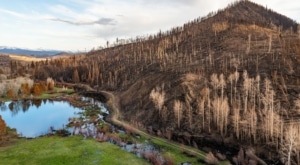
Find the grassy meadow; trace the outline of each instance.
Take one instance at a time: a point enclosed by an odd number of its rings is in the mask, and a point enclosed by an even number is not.
[[[92,139],[84,139],[80,136],[75,136],[67,137],[63,138],[54,136],[45,137],[29,140],[24,139],[17,141],[17,144],[4,147],[0,147],[0,164],[7,165],[12,164],[16,165],[20,164],[25,165],[41,165],[39,164],[48,165],[83,165],[102,164],[107,165],[111,164],[124,165],[133,165],[131,164],[145,165],[149,164],[147,161],[137,157],[135,155],[122,150],[117,146],[106,142],[104,143],[99,143]]]

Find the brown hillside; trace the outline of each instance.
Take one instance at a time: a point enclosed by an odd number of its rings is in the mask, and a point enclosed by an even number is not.
[[[285,149],[288,138],[282,136],[291,128],[300,127],[295,121],[300,118],[299,103],[300,81],[299,76],[300,44],[298,23],[284,16],[249,1],[238,1],[219,11],[202,18],[198,18],[180,27],[175,27],[168,31],[145,37],[139,37],[122,42],[116,42],[115,46],[89,52],[86,56],[66,59],[51,60],[47,66],[39,65],[40,70],[36,75],[37,79],[45,74],[62,81],[74,82],[73,73],[78,72],[80,82],[90,84],[100,89],[114,91],[119,94],[123,119],[148,130],[152,133],[167,137],[168,132],[172,132],[172,139],[195,146],[201,147],[205,144],[210,146],[228,146],[221,151],[225,153],[229,146],[235,146],[239,144],[246,146],[253,146],[257,149],[260,156],[269,156],[269,158],[285,158]],[[300,148],[296,148],[293,157],[293,162],[297,161],[294,156],[299,153]],[[216,139],[215,134],[221,137]]]

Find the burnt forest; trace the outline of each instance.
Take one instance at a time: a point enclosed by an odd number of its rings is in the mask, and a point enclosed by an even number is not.
[[[186,24],[145,36],[138,36],[127,39],[117,39],[85,54],[36,62],[24,67],[23,71],[32,71],[35,80],[43,80],[50,76],[57,82],[86,84],[99,91],[110,91],[118,98],[118,104],[120,108],[120,119],[148,133],[194,147],[209,152],[225,154],[227,159],[236,164],[250,164],[254,162],[261,164],[300,164],[300,158],[300,27],[297,22],[272,10],[247,0],[241,0],[230,4],[225,8],[187,22]],[[18,74],[18,69],[22,66],[15,66],[11,73]]]

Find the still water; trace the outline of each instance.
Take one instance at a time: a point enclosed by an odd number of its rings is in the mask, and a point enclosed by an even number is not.
[[[70,117],[78,117],[78,112],[82,111],[81,109],[71,106],[68,102],[60,101],[36,100],[27,100],[25,101],[16,101],[0,103],[0,114],[6,123],[10,128],[16,128],[18,133],[20,136],[27,137],[36,137],[47,133],[52,126],[55,129],[61,129],[67,124]]]

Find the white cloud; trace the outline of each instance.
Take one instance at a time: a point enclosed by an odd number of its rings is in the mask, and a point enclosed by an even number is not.
[[[48,14],[42,14],[38,12],[32,11],[34,12],[28,13],[24,13],[16,12],[11,10],[7,10],[2,8],[0,8],[0,13],[4,14],[3,18],[7,16],[9,17],[13,17],[13,19],[30,21],[35,20],[48,19],[52,18],[52,16]],[[0,18],[1,19],[1,16]]]
[[[4,9],[1,9],[0,7],[0,12],[4,14],[7,14],[15,17],[22,18],[29,18],[24,14],[23,14],[16,12]]]
[[[168,30],[172,27],[181,25],[200,16],[205,16],[208,12],[217,10],[225,7],[234,0],[172,0],[98,0],[56,0],[52,1],[40,1],[33,3],[26,1],[21,1],[27,4],[22,10],[11,8],[7,8],[0,1],[0,21],[2,22],[0,28],[0,45],[14,46],[25,45],[31,48],[40,48],[40,47],[52,49],[77,50],[91,49],[100,45],[105,45],[106,40],[115,41],[116,38],[127,38],[156,33],[161,29],[163,31]],[[295,0],[290,0],[288,4],[285,0],[267,0],[263,1],[255,0],[254,1],[272,9],[299,21],[300,19],[300,3]],[[13,0],[8,3],[15,3]],[[18,5],[12,5],[13,7]]]
[[[51,11],[58,14],[65,16],[71,16],[78,15],[70,9],[65,6],[58,4],[60,5],[57,5],[49,6],[50,11]]]
[[[49,19],[53,21],[61,22],[73,25],[91,25],[95,24],[104,25],[114,25],[115,23],[114,19],[106,18],[101,18],[95,21],[88,21],[90,22],[82,21],[77,21],[79,22],[67,20],[65,19],[55,18],[53,19]]]

